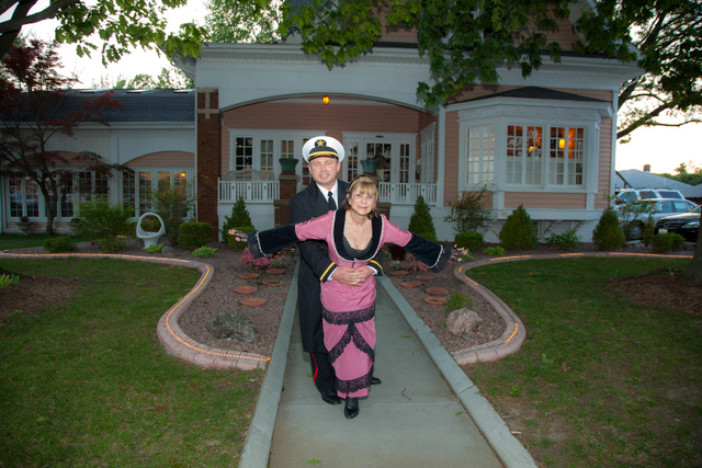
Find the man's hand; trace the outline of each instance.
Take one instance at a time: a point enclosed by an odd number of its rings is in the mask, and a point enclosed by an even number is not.
[[[373,275],[374,270],[366,265],[357,269],[346,267],[338,267],[333,271],[332,279],[340,282],[348,286],[358,286],[364,283],[369,277]]]

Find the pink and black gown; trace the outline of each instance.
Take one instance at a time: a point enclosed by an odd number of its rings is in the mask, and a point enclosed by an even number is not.
[[[332,263],[321,279],[321,301],[323,309],[324,341],[338,380],[337,392],[340,398],[358,398],[368,396],[372,371],[376,338],[374,317],[375,311],[376,284],[374,275],[359,286],[348,286],[332,279],[326,281],[338,266],[356,268],[367,265],[374,258],[385,243],[393,243],[402,247],[435,271],[440,271],[447,264],[451,249],[399,228],[382,215],[371,219],[373,235],[369,245],[361,251],[351,249],[343,234],[346,217],[345,210],[341,209],[308,221],[249,234],[249,248],[254,257],[275,252],[285,247],[310,239],[325,240],[329,246],[329,256]]]

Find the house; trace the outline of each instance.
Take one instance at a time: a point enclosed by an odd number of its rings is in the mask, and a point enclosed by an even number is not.
[[[565,51],[557,64],[545,56],[542,67],[523,79],[520,68],[499,68],[499,85],[474,85],[438,108],[425,108],[416,97],[417,82],[430,80],[428,61],[418,56],[415,35],[407,31],[390,31],[380,38],[373,52],[331,71],[315,57],[305,54],[293,38],[281,44],[205,44],[198,59],[176,59],[176,65],[195,81],[193,94],[170,91],[123,92],[125,98],[145,101],[145,108],[154,97],[190,98],[194,106],[189,120],[167,121],[152,115],[153,122],[115,122],[111,128],[81,126],[73,138],[54,142],[64,151],[89,149],[137,170],[133,176],[119,175],[108,182],[112,199],[134,201],[142,211],[142,190],[162,182],[193,184],[197,195],[197,219],[221,225],[237,198],[244,197],[254,225],[260,230],[287,222],[287,200],[310,181],[303,163],[296,164],[293,173],[282,170],[286,159],[301,159],[301,147],[308,138],[324,134],[340,139],[347,151],[342,174],[347,180],[362,172],[365,160],[377,160],[380,197],[392,221],[406,228],[419,194],[430,205],[439,240],[453,240],[453,227],[444,221],[452,202],[464,194],[487,188],[494,218],[484,237],[494,242],[507,216],[522,204],[536,223],[541,238],[575,228],[583,241],[588,241],[614,187],[614,171],[617,97],[620,84],[642,73],[635,65],[569,52],[579,37],[567,21],[562,21],[559,32],[550,35]],[[21,209],[3,206],[3,229],[12,230]],[[16,180],[3,185],[3,195],[20,194],[27,201],[29,192]]]

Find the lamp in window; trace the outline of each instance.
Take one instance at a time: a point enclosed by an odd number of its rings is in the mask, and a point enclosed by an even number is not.
[[[324,95],[322,99],[323,104],[329,104],[330,100],[329,96],[328,95]]]
[[[564,149],[565,147],[565,139],[561,138],[558,141],[558,148],[560,149]]]

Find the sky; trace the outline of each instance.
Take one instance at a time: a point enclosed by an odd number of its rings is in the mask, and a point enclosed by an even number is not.
[[[643,170],[645,164],[650,164],[652,173],[672,173],[682,162],[689,166],[702,167],[702,124],[691,124],[678,128],[665,128],[661,127],[637,129],[632,135],[630,143],[617,143],[615,169],[620,170],[634,169]],[[79,58],[75,53],[75,45],[62,45],[59,50],[65,72],[75,74],[80,79],[79,86],[86,88],[97,88],[103,78],[108,84],[113,84],[120,79],[130,79],[139,74],[158,75],[162,69],[170,66],[164,55],[159,56],[155,51],[137,50],[117,63],[104,67],[99,56]],[[189,0],[187,6],[169,12],[168,17],[169,30],[176,31],[181,23],[192,22],[203,25],[207,11],[206,6],[207,0]],[[28,33],[45,40],[52,40],[56,22],[47,19],[30,28],[23,28],[23,33]],[[44,0],[40,3],[49,3]]]

